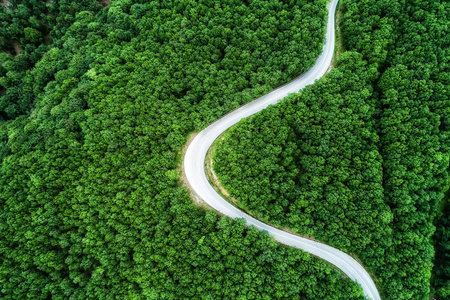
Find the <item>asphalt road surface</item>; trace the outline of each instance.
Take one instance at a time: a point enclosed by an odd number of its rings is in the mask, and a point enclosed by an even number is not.
[[[312,84],[318,79],[325,75],[331,64],[335,46],[335,12],[338,0],[332,0],[328,7],[329,11],[326,39],[324,44],[323,51],[312,68],[292,81],[253,101],[228,114],[210,125],[198,134],[188,147],[184,160],[184,166],[185,174],[190,185],[197,195],[217,211],[234,219],[239,217],[247,220],[247,226],[254,226],[261,230],[266,231],[278,241],[283,244],[304,250],[331,263],[341,270],[349,277],[361,285],[365,294],[369,298],[376,300],[380,299],[376,286],[368,273],[361,264],[348,255],[330,246],[288,233],[263,223],[244,213],[221,197],[208,182],[205,171],[205,159],[208,150],[218,136],[242,119],[256,113],[286,97],[289,93],[295,93],[307,86]]]

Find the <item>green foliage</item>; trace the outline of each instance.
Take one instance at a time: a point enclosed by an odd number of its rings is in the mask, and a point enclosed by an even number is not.
[[[339,246],[343,249],[362,253],[372,243],[383,243],[390,232],[388,225],[392,218],[389,209],[383,202],[381,157],[376,146],[378,139],[372,128],[373,122],[373,91],[370,83],[378,74],[375,68],[368,66],[359,54],[347,52],[339,58],[339,68],[334,70],[323,80],[284,101],[278,106],[272,107],[232,128],[218,145],[214,161],[214,168],[224,185],[243,207],[277,225],[289,226],[292,230]]]
[[[436,252],[434,262],[434,270],[433,287],[434,297],[439,300],[447,299],[450,295],[450,203],[447,198],[444,208],[435,219],[436,231],[434,237]]]
[[[225,187],[245,208],[266,220],[338,246],[344,250],[356,253],[375,275],[387,299],[425,299],[429,298],[433,253],[431,238],[434,231],[433,221],[437,208],[449,186],[448,172],[450,152],[449,130],[450,100],[449,81],[450,67],[449,3],[437,1],[383,1],[343,1],[343,38],[345,48],[353,52],[344,56],[337,68],[317,84],[281,104],[243,122],[227,134],[227,138],[218,147],[214,167]]]
[[[55,46],[60,46],[61,37],[73,22],[77,13],[83,10],[88,10],[92,13],[98,12],[101,7],[95,0],[85,0],[79,1],[57,0],[49,2],[32,0],[34,1],[11,1],[7,7],[0,5],[0,52],[9,53],[10,59],[0,59],[2,63],[0,74],[0,84],[3,91],[0,95],[0,121],[13,119],[20,115],[28,114],[34,106],[35,100],[43,91],[41,87],[53,79],[57,66],[53,66],[54,71],[49,74],[45,74],[45,81],[37,87],[33,82],[37,79],[29,72],[37,73],[32,70],[36,64],[51,47],[52,41],[56,41]],[[67,55],[63,56],[58,63],[63,64]],[[46,66],[48,70],[52,66]]]
[[[366,54],[369,58],[377,61],[385,71],[376,84],[379,93],[378,112],[378,134],[380,138],[379,148],[383,159],[385,203],[389,205],[393,214],[393,245],[387,249],[385,262],[377,267],[376,271],[382,279],[385,292],[394,299],[394,295],[400,295],[396,299],[427,298],[430,292],[429,284],[431,275],[433,250],[430,240],[434,230],[432,222],[439,204],[449,186],[448,173],[450,149],[448,119],[450,108],[450,92],[447,88],[449,81],[448,75],[450,70],[448,49],[450,45],[448,21],[450,9],[449,3],[441,3],[437,1],[423,1],[392,3],[387,0],[369,4],[375,8],[367,16],[379,30],[361,33],[374,43],[385,45],[386,57],[385,61]],[[368,8],[362,3],[347,11],[352,17],[346,20],[365,19],[360,13]],[[364,52],[364,45],[348,45]],[[393,30],[391,35],[381,32],[384,27]],[[375,18],[378,13],[384,18]]]
[[[36,42],[42,41],[42,34],[37,30],[33,28],[28,27],[24,29],[25,37],[26,40],[33,43],[38,43]]]
[[[197,208],[176,180],[176,153],[184,143],[188,132],[201,128],[221,115],[288,80],[309,68],[320,51],[326,15],[325,1],[219,1],[115,1],[105,10],[86,9],[75,15],[83,1],[54,1],[52,37],[53,48],[42,52],[42,58],[14,73],[24,54],[9,59],[3,66],[10,75],[2,77],[2,83],[13,81],[23,85],[14,91],[13,84],[5,83],[8,97],[1,97],[5,107],[14,106],[22,90],[33,96],[27,107],[11,113],[5,108],[7,122],[0,124],[3,160],[0,170],[0,293],[2,299],[259,299],[363,299],[361,288],[335,269],[306,253],[278,245],[273,239],[253,228],[246,229],[242,220],[234,221]],[[64,29],[64,21],[72,25]]]

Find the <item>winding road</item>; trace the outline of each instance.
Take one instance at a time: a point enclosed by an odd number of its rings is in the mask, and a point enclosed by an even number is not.
[[[292,81],[253,101],[228,114],[210,125],[196,136],[187,149],[184,160],[184,171],[191,188],[196,194],[213,208],[225,215],[234,218],[245,218],[247,226],[254,226],[261,230],[266,231],[280,243],[304,250],[331,263],[341,270],[349,277],[361,285],[366,296],[371,299],[377,300],[381,299],[374,283],[370,276],[363,266],[350,256],[330,246],[288,233],[263,223],[239,210],[220,196],[209,183],[205,171],[205,161],[208,150],[216,139],[226,130],[244,118],[252,115],[262,110],[271,104],[275,104],[289,94],[298,92],[305,87],[312,84],[318,79],[325,75],[331,64],[335,47],[335,13],[338,0],[332,0],[328,7],[329,12],[327,26],[326,41],[323,47],[323,51],[312,68]]]

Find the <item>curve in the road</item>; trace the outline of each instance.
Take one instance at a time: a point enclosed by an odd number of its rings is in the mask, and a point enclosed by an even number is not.
[[[368,273],[363,266],[350,256],[330,246],[291,234],[265,224],[244,213],[232,205],[220,196],[209,183],[205,171],[205,161],[208,150],[219,135],[242,119],[252,115],[262,110],[271,104],[275,104],[289,94],[297,92],[307,86],[312,84],[326,73],[331,64],[335,46],[335,13],[338,0],[332,0],[328,7],[329,12],[327,26],[326,41],[323,47],[323,51],[312,68],[292,81],[253,101],[228,114],[210,125],[196,136],[187,149],[184,160],[184,172],[193,191],[214,209],[232,218],[245,218],[248,226],[254,226],[261,230],[266,231],[278,241],[283,244],[304,250],[331,263],[341,270],[349,277],[361,285],[366,297],[376,300],[380,299],[376,286]]]

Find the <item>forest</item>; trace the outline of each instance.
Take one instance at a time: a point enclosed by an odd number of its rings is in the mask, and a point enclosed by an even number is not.
[[[338,59],[338,65],[328,76],[298,94],[291,96],[280,104],[240,122],[225,134],[225,139],[217,142],[213,167],[224,187],[243,209],[261,219],[278,226],[287,227],[300,234],[325,242],[354,255],[372,272],[384,299],[447,299],[449,295],[448,209],[440,209],[448,203],[450,142],[449,138],[450,120],[450,38],[449,34],[450,4],[444,1],[353,1],[345,0],[341,2],[343,15],[340,25],[345,51]]]
[[[245,226],[243,220],[233,220],[195,205],[178,179],[177,156],[189,133],[200,129],[227,112],[291,79],[311,67],[321,50],[327,13],[325,0],[255,1],[228,0],[110,1],[81,0],[25,1],[11,0],[0,6],[0,117],[0,298],[7,299],[364,299],[361,288],[332,266],[302,251],[281,246],[266,234]]]
[[[436,218],[435,222],[436,230],[434,235],[435,255],[434,277],[432,278],[433,294],[436,299],[445,299],[450,297],[450,202],[447,200],[442,209]]]
[[[312,66],[321,49],[325,30],[327,0],[171,0],[165,1],[97,0],[9,0],[0,6],[0,299],[15,299],[364,299],[361,288],[332,266],[304,252],[279,245],[266,234],[195,205],[178,179],[177,156],[189,133],[197,131],[228,112],[294,78]],[[450,294],[448,171],[449,162],[450,4],[445,1],[341,0],[341,32],[346,52],[339,56],[337,66],[318,83],[232,128],[216,151],[214,168],[226,188],[242,207],[264,220],[327,243],[358,257],[374,276],[384,299],[447,299]]]

